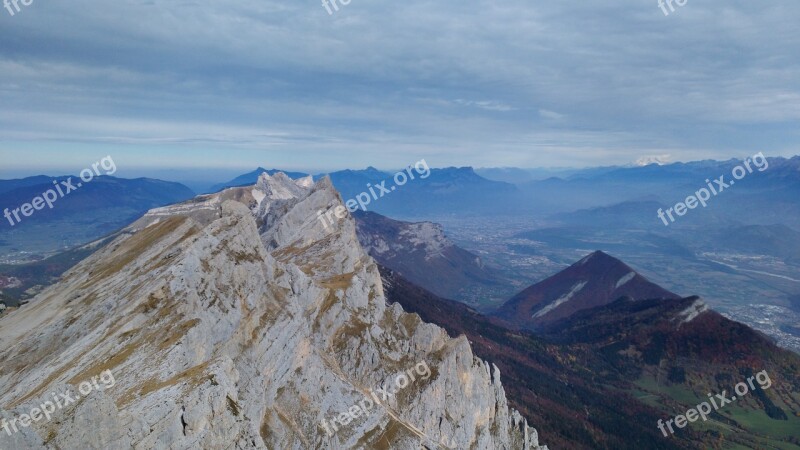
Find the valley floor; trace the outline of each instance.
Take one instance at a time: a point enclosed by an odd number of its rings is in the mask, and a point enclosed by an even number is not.
[[[534,218],[512,217],[485,217],[457,218],[446,216],[423,218],[444,225],[446,234],[460,246],[479,255],[487,264],[497,267],[510,280],[508,285],[491,292],[475,292],[472,298],[464,300],[472,306],[487,311],[496,307],[505,299],[531,284],[542,280],[567,267],[595,250],[603,250],[623,260],[653,282],[681,295],[700,295],[711,306],[731,319],[744,323],[772,337],[780,346],[800,353],[800,311],[792,308],[788,298],[800,291],[800,269],[778,258],[768,256],[708,252],[696,247],[694,236],[681,237],[687,234],[658,235],[648,231],[631,229],[589,229],[559,228],[557,224]],[[533,231],[537,236],[533,239],[526,234]]]

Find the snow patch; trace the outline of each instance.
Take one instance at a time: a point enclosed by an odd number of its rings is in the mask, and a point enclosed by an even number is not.
[[[681,323],[689,323],[697,317],[702,313],[709,310],[708,306],[700,299],[696,299],[689,307],[682,311],[678,314],[678,318],[682,318]]]
[[[556,300],[542,309],[532,316],[533,318],[537,318],[545,315],[553,310],[562,304],[570,300],[572,297],[583,289],[587,283],[587,281],[583,281],[573,286],[571,290],[566,294]]]
[[[615,289],[619,288],[630,281],[636,276],[636,272],[630,272],[621,278],[616,284]]]

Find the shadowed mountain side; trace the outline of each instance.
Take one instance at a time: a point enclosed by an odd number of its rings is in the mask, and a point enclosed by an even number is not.
[[[441,298],[405,280],[396,272],[381,267],[388,300],[400,303],[405,310],[418,313],[422,319],[441,325],[453,336],[466,335],[477,354],[499,366],[511,402],[542,430],[543,439],[560,448],[728,448],[732,445],[748,448],[789,448],[800,443],[794,431],[800,427],[800,359],[795,354],[779,348],[762,334],[712,311],[697,297],[635,300],[625,298],[603,305],[578,311],[569,317],[546,325],[541,336],[522,330],[513,330],[500,318],[483,316],[462,304]],[[666,438],[656,428],[657,421],[673,417],[707,400],[706,393],[733,392],[734,385],[761,371],[767,371],[773,386],[755,389],[750,396],[711,415],[709,421],[680,430],[676,435]]]
[[[405,311],[419,314],[422,320],[440,325],[453,337],[461,335],[467,336],[476,354],[498,366],[511,404],[535,425],[543,439],[555,448],[584,449],[664,449],[701,448],[683,440],[664,440],[654,425],[659,418],[658,411],[611,387],[603,387],[609,380],[595,375],[573,362],[568,347],[552,344],[528,332],[511,330],[499,319],[482,315],[461,303],[441,298],[411,283],[392,270],[380,267],[388,302],[400,303]],[[604,371],[614,370],[607,366]]]

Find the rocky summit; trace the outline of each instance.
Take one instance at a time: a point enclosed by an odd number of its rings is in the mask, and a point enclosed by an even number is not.
[[[149,448],[168,449],[352,449],[541,449],[537,433],[518,412],[509,408],[497,367],[474,356],[466,337],[451,339],[441,327],[425,323],[396,304],[387,306],[378,267],[359,245],[354,220],[347,214],[338,214],[332,224],[318,220],[319,214],[344,205],[328,178],[293,180],[279,173],[260,176],[255,186],[232,188],[171,206],[151,210],[25,306],[0,317],[0,448],[107,449]],[[66,394],[73,396],[50,412],[48,406]],[[374,398],[370,409],[354,407]],[[427,378],[417,369],[427,367]]]

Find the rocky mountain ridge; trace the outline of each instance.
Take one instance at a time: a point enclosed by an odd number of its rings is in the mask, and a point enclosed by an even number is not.
[[[344,205],[328,179],[295,181],[278,174],[261,176],[255,186],[231,189],[151,211],[127,228],[116,239],[66,273],[60,282],[46,289],[26,307],[0,317],[0,418],[19,427],[16,433],[0,433],[0,446],[15,448],[293,448],[425,448],[540,449],[538,434],[521,415],[508,407],[498,368],[475,357],[466,338],[451,339],[444,330],[403,311],[399,305],[387,306],[378,268],[357,242],[355,223],[348,214],[326,227],[316,215]],[[102,373],[114,373],[114,387],[91,393],[53,413],[53,418],[23,425],[19,419],[56,393],[66,392]],[[366,398],[371,388],[392,384],[423,361],[430,369],[430,378],[414,380],[356,420],[341,420],[333,435],[326,425]]]

